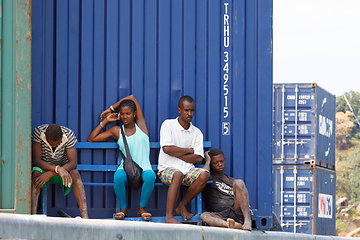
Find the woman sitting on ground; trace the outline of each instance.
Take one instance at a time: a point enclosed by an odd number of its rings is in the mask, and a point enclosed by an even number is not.
[[[141,190],[141,196],[139,206],[136,212],[145,220],[150,220],[152,216],[150,213],[146,212],[145,208],[153,189],[156,176],[151,166],[149,158],[150,148],[148,133],[145,120],[140,105],[134,96],[130,95],[120,100],[102,113],[100,119],[100,124],[93,130],[88,139],[89,142],[103,142],[112,139],[116,140],[122,153],[126,153],[121,132],[124,131],[132,159],[143,169],[142,176],[143,184]],[[123,168],[123,159],[121,163],[114,175],[114,189],[120,208],[120,212],[114,214],[114,218],[119,220],[122,219],[128,215],[126,200],[126,186],[128,186],[127,176]],[[114,122],[120,119],[124,122],[122,126],[115,126],[101,133],[102,129],[110,122]],[[119,107],[119,114],[113,112]],[[121,154],[118,155],[121,159]]]

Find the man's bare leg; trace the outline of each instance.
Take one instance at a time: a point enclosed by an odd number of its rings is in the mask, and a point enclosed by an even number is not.
[[[233,184],[234,196],[234,208],[236,208],[240,207],[243,213],[244,217],[244,223],[242,227],[243,230],[246,230],[251,231],[252,229],[251,224],[251,220],[249,204],[249,197],[247,189],[244,182],[241,180],[236,179]]]
[[[175,206],[177,200],[179,195],[180,186],[183,180],[184,176],[181,172],[177,171],[173,174],[173,176],[171,184],[168,189],[167,197],[166,216],[166,223],[179,223],[174,217],[173,213]]]
[[[88,215],[87,207],[86,196],[83,184],[81,178],[80,173],[76,170],[72,170],[71,169],[70,174],[73,180],[73,186],[74,194],[77,200],[81,214],[83,219],[87,219],[89,218]]]
[[[220,217],[217,215],[213,214],[209,212],[203,212],[200,217],[202,221],[209,225],[210,226],[220,227],[227,228],[242,229],[242,224],[235,222],[233,219],[229,218],[225,221]]]
[[[31,183],[31,214],[36,214],[37,212],[38,199],[40,194],[40,188],[36,188],[35,185],[35,181],[41,174],[41,172],[35,170],[35,171],[32,172]]]
[[[209,172],[205,171],[200,174],[198,178],[188,189],[183,199],[179,204],[180,205],[176,208],[176,212],[182,216],[185,222],[193,216],[193,214],[189,213],[186,208],[186,205],[204,189],[209,178]]]

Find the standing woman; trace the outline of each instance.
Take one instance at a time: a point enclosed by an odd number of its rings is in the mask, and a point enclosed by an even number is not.
[[[119,145],[119,149],[125,154],[126,153],[121,132],[124,131],[132,159],[143,169],[142,175],[143,183],[141,190],[141,196],[139,206],[136,212],[145,220],[150,220],[152,216],[150,213],[146,212],[145,207],[154,187],[156,176],[151,166],[149,158],[150,149],[148,133],[145,120],[140,105],[134,96],[130,95],[120,100],[102,113],[100,119],[100,124],[93,130],[88,139],[89,142],[103,142],[111,139],[115,139]],[[120,212],[114,214],[114,218],[119,220],[122,219],[128,215],[126,200],[126,186],[128,186],[127,176],[123,168],[123,159],[121,163],[114,175],[114,188],[117,199],[120,206]],[[122,126],[115,126],[101,133],[102,129],[110,122],[114,122],[120,119],[124,122]],[[119,114],[112,112],[119,107]]]

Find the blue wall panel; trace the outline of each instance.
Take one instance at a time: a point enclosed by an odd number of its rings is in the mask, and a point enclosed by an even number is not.
[[[263,227],[269,227],[271,215],[271,109],[272,83],[272,1],[264,0],[187,0],[177,1],[159,0],[125,1],[111,0],[88,1],[74,0],[35,0],[33,4],[34,14],[33,57],[33,127],[43,123],[55,122],[73,129],[79,141],[85,141],[94,127],[98,125],[100,113],[121,98],[133,93],[142,107],[146,119],[151,141],[159,141],[159,129],[164,119],[178,117],[177,107],[178,99],[185,94],[195,98],[197,108],[193,123],[203,131],[205,140],[211,141],[213,148],[221,148],[229,161],[225,172],[234,177],[244,179],[248,187],[251,207],[257,210],[257,215],[269,220]],[[111,217],[115,209],[116,198],[111,187],[86,187],[90,217],[95,218]],[[78,163],[97,164],[116,164],[115,150],[78,150]],[[64,208],[73,215],[78,214],[74,197],[62,197],[58,188],[52,186],[49,198],[50,214],[57,215],[57,210]],[[155,188],[147,208],[155,215],[164,215],[166,202],[166,187]],[[112,174],[82,172],[82,178],[87,181],[113,181]],[[135,215],[139,197],[138,191],[129,191],[130,215]],[[151,164],[157,164],[158,150],[151,150]]]

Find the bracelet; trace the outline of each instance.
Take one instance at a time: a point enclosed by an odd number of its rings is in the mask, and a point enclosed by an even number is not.
[[[113,113],[115,110],[111,104],[110,108],[112,111]]]
[[[59,165],[58,164],[55,168],[55,173],[58,173],[58,169]]]
[[[103,129],[104,127],[104,126],[102,122],[103,121],[100,121],[100,125]]]

